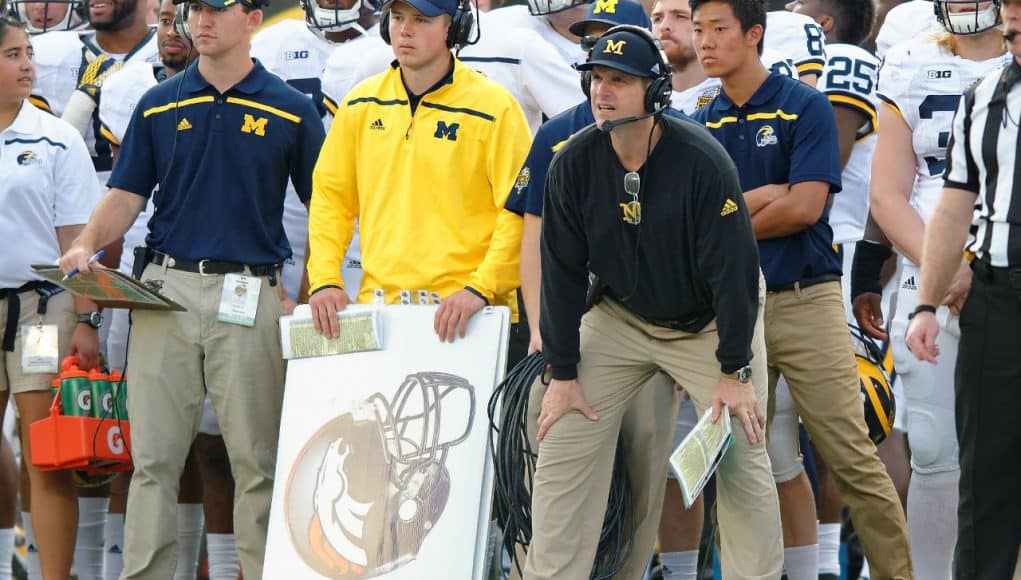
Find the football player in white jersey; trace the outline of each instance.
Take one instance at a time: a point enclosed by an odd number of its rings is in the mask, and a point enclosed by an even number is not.
[[[814,87],[824,67],[826,54],[825,49],[825,36],[820,26],[809,17],[784,10],[768,11],[765,35],[765,49],[784,55],[788,55],[793,59],[798,77],[807,84]]]
[[[875,53],[881,60],[890,48],[898,44],[941,29],[939,29],[932,0],[912,0],[902,3],[890,9],[878,30],[875,42]]]
[[[32,35],[40,34],[44,32],[63,30],[78,30],[86,26],[85,7],[79,0],[52,0],[48,1],[19,2],[11,6],[13,13],[25,22],[28,32]]]
[[[306,20],[283,20],[261,31],[253,38],[251,53],[268,70],[311,98],[319,111],[327,128],[336,106],[335,101],[324,97],[323,84],[328,59],[334,50],[372,36],[378,37],[376,6],[368,0],[299,0]],[[283,224],[294,255],[285,263],[283,270],[283,285],[291,301],[299,298],[306,251],[308,211],[289,184],[284,207]],[[361,271],[358,239],[356,234],[346,256],[344,270],[345,283],[356,289],[360,286]]]
[[[890,333],[896,366],[906,393],[912,472],[908,496],[908,520],[913,558],[917,577],[937,580],[951,577],[951,560],[956,539],[959,469],[954,409],[954,369],[959,331],[957,315],[970,286],[971,272],[965,261],[936,315],[942,326],[938,343],[942,355],[936,366],[919,362],[907,349],[904,339],[909,316],[917,304],[917,287],[924,229],[942,190],[945,153],[955,109],[964,90],[991,71],[1008,63],[999,24],[999,0],[976,1],[934,0],[938,21],[946,32],[936,37],[925,35],[892,47],[886,54],[879,76],[878,94],[884,103],[879,112],[880,131],[873,162],[870,199],[872,215],[900,254],[900,284]]]
[[[491,11],[491,21],[500,23],[501,30],[509,30],[523,28],[532,30],[556,48],[564,60],[571,66],[584,60],[585,52],[580,45],[580,37],[570,31],[570,27],[585,16],[589,10],[587,5],[590,0],[528,0],[527,6],[513,5]],[[594,0],[603,6],[608,7],[614,6],[617,0]]]

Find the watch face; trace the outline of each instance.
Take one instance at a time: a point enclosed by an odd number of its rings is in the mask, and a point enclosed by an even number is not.
[[[740,382],[746,382],[750,380],[752,374],[752,370],[750,366],[745,366],[737,371],[737,377]]]

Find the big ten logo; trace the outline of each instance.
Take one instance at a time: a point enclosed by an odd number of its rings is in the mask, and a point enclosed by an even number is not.
[[[285,51],[285,60],[300,60],[309,58],[309,50],[300,50],[296,51]]]
[[[253,133],[258,136],[265,136],[266,126],[268,122],[268,118],[255,118],[250,114],[244,114],[241,132],[251,134]]]
[[[125,449],[124,440],[120,427],[116,426],[111,426],[107,433],[106,442],[107,446],[112,453],[118,455],[124,453]]]
[[[627,41],[625,40],[614,41],[613,39],[608,39],[605,47],[603,53],[608,54],[623,55],[623,48]]]
[[[931,80],[935,80],[948,79],[952,78],[953,71],[949,69],[945,69],[941,70],[937,69],[931,69],[927,71],[927,79]]]

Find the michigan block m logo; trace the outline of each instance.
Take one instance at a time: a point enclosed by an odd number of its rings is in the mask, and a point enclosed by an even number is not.
[[[265,136],[265,130],[268,122],[268,118],[255,118],[250,114],[244,114],[241,132],[246,133],[253,133],[258,136]]]
[[[593,14],[607,13],[611,14],[615,14],[618,0],[596,0],[594,9],[593,10]]]
[[[433,136],[438,139],[442,139],[445,138],[452,141],[457,141],[457,132],[459,128],[459,123],[453,123],[448,126],[444,121],[438,121],[436,130]]]
[[[606,54],[610,54],[623,55],[622,51],[627,41],[623,40],[615,41],[611,39],[608,39],[605,47],[603,53]]]

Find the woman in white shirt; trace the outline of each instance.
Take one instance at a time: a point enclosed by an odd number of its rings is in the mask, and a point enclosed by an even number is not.
[[[99,366],[98,326],[102,323],[95,305],[37,280],[29,265],[36,263],[54,264],[85,224],[100,195],[89,153],[80,135],[70,125],[34,107],[27,99],[36,80],[31,45],[24,24],[8,16],[0,16],[0,176],[0,239],[4,245],[0,253],[0,418],[12,392],[20,415],[23,460],[29,473],[32,520],[44,578],[66,578],[70,574],[77,524],[77,501],[69,470],[44,472],[32,465],[28,425],[48,416],[51,401],[50,384],[56,374],[36,357],[24,359],[23,352],[55,359],[68,354],[79,355],[81,369]],[[58,350],[43,348],[33,353],[40,337],[56,330]]]

